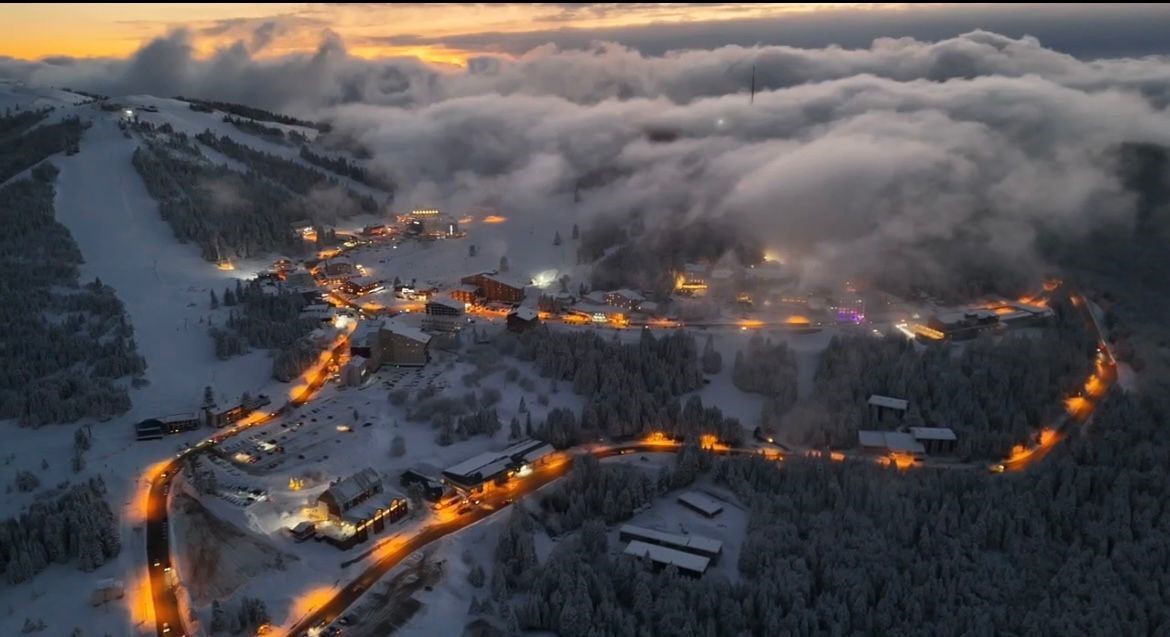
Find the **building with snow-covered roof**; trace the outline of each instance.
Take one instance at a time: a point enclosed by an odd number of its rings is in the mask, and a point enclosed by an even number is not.
[[[632,311],[637,309],[645,299],[641,294],[635,291],[627,289],[619,289],[604,294],[604,303],[613,306]]]
[[[891,416],[897,419],[901,419],[905,414],[908,408],[908,400],[874,394],[870,396],[867,402],[871,422],[880,422],[884,417]]]
[[[341,371],[342,382],[347,386],[359,386],[364,380],[369,372],[369,360],[363,356],[357,355],[351,357]]]
[[[717,500],[697,491],[688,491],[681,494],[677,497],[677,501],[687,507],[709,518],[718,515],[723,509],[723,504]]]
[[[542,464],[556,452],[552,446],[539,440],[527,439],[516,443],[502,450],[483,452],[448,468],[442,472],[445,481],[457,489],[474,493],[482,491],[487,484],[505,481],[510,473],[522,472]]]
[[[435,296],[425,304],[425,318],[423,322],[423,328],[439,332],[453,332],[462,328],[465,310],[465,303],[450,296]]]
[[[431,336],[420,329],[392,319],[384,323],[381,333],[384,345],[382,363],[398,366],[424,366],[429,360],[429,344],[431,340]]]
[[[620,528],[619,536],[622,541],[640,541],[714,559],[721,555],[723,543],[719,540],[691,534],[684,535],[660,531],[630,524],[625,524]]]
[[[909,427],[909,434],[924,447],[926,454],[946,454],[955,452],[957,445],[957,436],[951,428],[943,427]]]
[[[540,324],[538,311],[530,307],[521,307],[514,310],[507,315],[506,320],[507,330],[518,333],[527,331],[536,327]]]
[[[911,433],[888,431],[860,430],[858,434],[859,445],[865,450],[881,454],[896,454],[910,456],[916,459],[922,458],[926,452],[924,445],[916,439]]]
[[[370,275],[362,275],[349,278],[341,283],[341,289],[348,294],[355,296],[361,296],[377,292],[385,288],[385,283],[383,279]]]
[[[366,468],[332,485],[318,496],[316,517],[324,521],[322,528],[327,532],[322,535],[334,545],[344,550],[368,539],[369,535],[383,530],[386,524],[401,520],[409,512],[406,498],[395,492],[386,493],[380,476],[373,468]]]
[[[666,547],[635,540],[629,542],[623,551],[625,555],[649,559],[652,563],[661,568],[672,566],[678,569],[679,573],[697,577],[705,573],[710,564],[710,558]]]
[[[512,304],[521,302],[525,296],[525,288],[529,285],[529,281],[496,272],[482,272],[461,278],[461,284],[475,285],[477,298],[489,302],[493,301]]]
[[[409,325],[397,319],[364,320],[350,337],[350,356],[360,356],[367,359],[366,367],[368,373],[376,372],[382,365],[409,366],[422,366],[429,362],[429,344],[432,337],[420,329]]]

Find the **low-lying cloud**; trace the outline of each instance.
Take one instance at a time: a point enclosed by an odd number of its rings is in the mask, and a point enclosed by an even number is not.
[[[1133,204],[1116,176],[1116,149],[1125,142],[1170,143],[1170,63],[1157,58],[1084,61],[1046,48],[1034,39],[975,32],[936,43],[884,38],[865,49],[768,47],[681,51],[652,57],[610,43],[572,52],[540,47],[516,59],[480,58],[463,70],[437,69],[412,60],[364,61],[349,56],[338,37],[328,36],[315,54],[258,62],[244,42],[199,61],[181,32],[151,43],[129,61],[0,62],[0,70],[34,83],[72,86],[109,93],[183,94],[243,102],[325,119],[373,152],[372,165],[401,185],[395,205],[439,204],[458,211],[492,201],[514,219],[557,218],[563,227],[601,217],[643,216],[649,228],[711,219],[736,225],[771,247],[804,257],[828,271],[944,272],[956,258],[1039,268],[1034,245],[1038,235],[1076,237],[1103,225],[1131,223]],[[748,93],[753,64],[758,88],[753,100]]]

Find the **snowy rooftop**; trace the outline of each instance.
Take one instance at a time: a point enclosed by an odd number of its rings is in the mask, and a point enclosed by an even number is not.
[[[628,289],[623,288],[611,292],[611,294],[619,295],[626,298],[630,300],[637,301],[643,300],[644,297],[639,293],[635,291]]]
[[[408,339],[425,343],[431,341],[431,336],[418,328],[407,324],[398,319],[392,319],[384,323],[383,328],[397,335],[402,336]]]
[[[373,517],[379,509],[389,509],[391,504],[396,500],[402,500],[404,498],[392,490],[377,497],[370,498],[351,508],[344,511],[341,517],[350,523],[357,524]]]
[[[885,432],[886,447],[892,452],[915,453],[920,454],[925,453],[925,449],[922,444],[915,439],[911,434],[900,432]]]
[[[428,301],[427,305],[435,304],[463,311],[465,306],[464,302],[460,301],[448,296],[438,296],[440,297],[435,297]]]
[[[866,447],[885,448],[885,431],[865,430],[858,430],[859,446]]]
[[[680,549],[712,554],[719,554],[722,550],[722,544],[720,540],[693,535],[683,535],[665,532],[629,524],[624,524],[619,531],[623,535],[630,536],[676,547]]]
[[[953,441],[957,440],[956,436],[952,429],[940,427],[911,427],[910,432],[914,439],[919,440],[932,440]]]
[[[476,455],[468,459],[446,469],[444,472],[453,475],[470,477],[476,474],[485,475],[491,475],[483,470],[491,467],[502,459],[510,461],[510,457],[499,451],[488,451]]]
[[[371,275],[362,275],[364,276],[354,277],[348,280],[355,285],[362,286],[383,283],[383,279],[379,277]]]
[[[368,339],[382,329],[384,322],[383,320],[368,320],[360,323],[352,334],[351,342],[359,344],[367,344]]]
[[[898,410],[903,411],[907,409],[908,405],[908,401],[904,399],[900,399],[878,395],[871,395],[868,400],[868,405]]]
[[[656,563],[667,565],[673,565],[680,569],[700,574],[705,572],[710,562],[709,558],[665,547],[634,540],[630,542],[624,550],[623,554],[639,557],[648,557]]]
[[[376,471],[371,468],[367,468],[331,486],[322,494],[331,493],[339,506],[343,511],[349,509],[355,501],[364,495],[372,492],[379,487],[381,480]]]
[[[694,491],[688,491],[678,495],[678,500],[703,512],[708,515],[714,515],[722,511],[723,507],[722,503],[704,494]]]
[[[521,307],[512,312],[510,316],[514,316],[520,320],[531,321],[538,318],[538,312],[534,309],[530,307]]]

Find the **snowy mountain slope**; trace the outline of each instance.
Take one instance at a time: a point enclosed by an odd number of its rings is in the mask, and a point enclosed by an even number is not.
[[[220,366],[214,356],[207,333],[209,290],[219,293],[242,273],[221,271],[201,258],[195,245],[179,245],[129,161],[136,144],[122,136],[114,120],[103,113],[95,117],[77,155],[55,160],[61,169],[58,185],[57,217],[75,236],[86,260],[82,275],[99,278],[116,289],[132,319],[140,352],[146,358],[151,385],[133,393],[134,406],[131,417],[151,417],[196,409],[204,384],[233,396],[245,389],[254,390],[268,381],[269,365],[265,352],[255,352],[230,365]]]

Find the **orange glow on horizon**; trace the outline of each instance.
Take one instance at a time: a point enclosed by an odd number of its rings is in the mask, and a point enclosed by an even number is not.
[[[489,215],[483,218],[482,222],[486,224],[498,224],[506,222],[508,220],[507,217],[502,216],[492,214],[494,215]]]
[[[809,325],[810,321],[807,317],[799,315],[793,315],[785,319],[785,323],[789,325]]]
[[[83,58],[126,58],[157,37],[182,28],[194,55],[203,59],[239,42],[250,43],[256,28],[267,22],[278,24],[277,35],[265,47],[251,50],[252,57],[266,59],[292,54],[312,54],[320,48],[323,29],[337,34],[343,39],[347,56],[368,59],[412,57],[434,64],[464,67],[469,58],[485,54],[509,57],[500,51],[501,43],[491,39],[481,46],[459,44],[460,35],[481,39],[488,34],[539,36],[554,29],[590,31],[658,24],[697,24],[781,16],[836,9],[882,9],[871,5],[812,3],[779,5],[727,4],[718,7],[634,5],[604,11],[540,4],[463,5],[454,11],[444,6],[412,5],[325,5],[305,3],[233,4],[114,4],[6,5],[0,27],[0,55],[29,60],[61,55]],[[396,43],[395,39],[413,36],[417,41]]]

